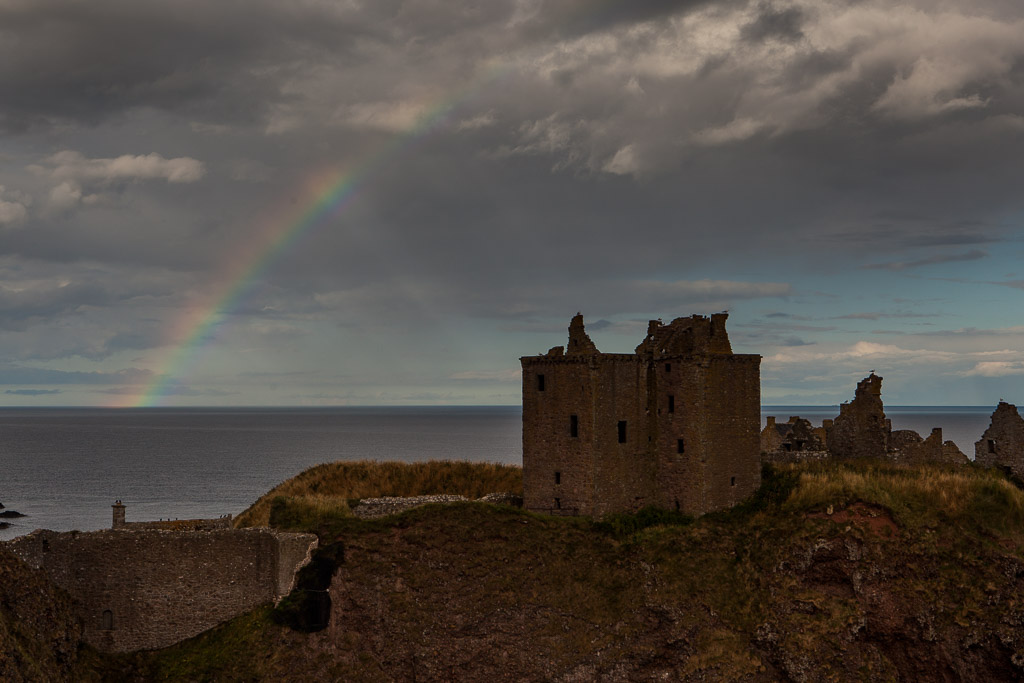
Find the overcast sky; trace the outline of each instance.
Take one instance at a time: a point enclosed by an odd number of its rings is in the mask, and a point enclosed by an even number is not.
[[[0,403],[11,405],[138,405],[156,390],[162,405],[514,404],[520,402],[519,359],[564,343],[569,318],[580,310],[600,350],[630,352],[644,335],[647,320],[727,310],[734,351],[762,354],[762,399],[765,404],[830,404],[850,399],[856,382],[873,370],[885,377],[884,398],[891,405],[1024,403],[1024,8],[1018,0],[852,0],[772,2],[737,0],[173,0],[0,0]],[[300,226],[331,180],[349,192],[323,216]]]

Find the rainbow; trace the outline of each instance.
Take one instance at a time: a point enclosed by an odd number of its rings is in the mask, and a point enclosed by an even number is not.
[[[485,86],[493,84],[510,70],[492,67],[467,86],[426,110],[409,129],[396,136],[381,149],[347,172],[334,169],[311,174],[304,186],[301,200],[292,208],[257,228],[243,253],[234,255],[231,263],[221,269],[220,283],[203,303],[192,307],[176,321],[168,338],[180,340],[170,351],[152,381],[119,405],[137,407],[160,406],[163,400],[172,395],[196,363],[202,351],[231,312],[238,309],[257,288],[263,277],[273,265],[283,259],[302,239],[346,207],[357,195],[359,190],[382,168],[414,144],[442,126],[457,107],[465,103]]]

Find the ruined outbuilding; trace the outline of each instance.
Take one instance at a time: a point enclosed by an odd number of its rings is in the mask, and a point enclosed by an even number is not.
[[[828,458],[845,459],[883,459],[902,464],[944,463],[965,464],[970,461],[951,440],[943,441],[941,428],[933,428],[926,439],[913,430],[893,430],[890,419],[886,417],[881,396],[882,377],[872,373],[858,383],[853,401],[840,405],[840,414],[833,420],[824,419],[821,428],[813,428],[809,421],[794,416],[786,423],[776,423],[775,417],[768,417],[768,423],[761,434],[762,459],[767,462],[789,462]]]
[[[554,347],[545,355],[523,357],[523,464],[524,508],[562,515],[593,515],[636,510],[649,504],[696,514],[729,507],[750,495],[759,485],[760,355],[733,354],[725,327],[727,313],[676,319],[669,324],[651,320],[646,337],[632,354],[601,353],[585,331],[582,314],[570,321],[568,347]]]
[[[990,424],[980,439],[975,445],[975,462],[981,465],[1000,468],[1018,477],[1024,478],[1024,421],[1015,405],[1000,400],[992,415]]]

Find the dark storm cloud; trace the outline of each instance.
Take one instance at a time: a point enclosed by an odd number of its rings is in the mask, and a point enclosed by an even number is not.
[[[789,42],[796,41],[803,37],[801,27],[804,20],[804,11],[797,7],[790,7],[780,10],[766,4],[761,6],[757,18],[752,22],[744,26],[741,30],[741,35],[744,40],[754,42],[769,39],[776,39]]]
[[[1019,184],[1024,156],[1024,49],[1020,7],[1009,3],[858,2],[848,3],[507,1],[391,0],[360,3],[41,1],[0,0],[0,132],[5,143],[0,172],[8,218],[0,231],[0,254],[54,265],[39,281],[0,272],[0,327],[34,332],[3,340],[5,357],[102,357],[158,347],[164,330],[206,293],[224,292],[224,275],[258,242],[267,223],[285,231],[303,211],[309,177],[334,168],[359,180],[349,201],[273,258],[227,314],[253,343],[302,348],[328,325],[354,333],[379,325],[443,328],[458,317],[537,327],[581,309],[595,319],[720,310],[745,301],[772,307],[799,291],[808,272],[855,273],[872,263],[872,278],[933,264],[955,269],[1016,230],[1006,219],[1024,209]],[[160,158],[165,175],[95,174],[118,161]],[[798,346],[797,327],[747,331],[783,346]],[[884,309],[888,302],[864,302],[814,316]],[[170,162],[193,169],[189,182],[171,183]],[[39,320],[64,341],[44,344]],[[84,332],[65,323],[100,319]]]
[[[281,76],[300,66],[304,50],[329,47],[333,53],[344,55],[353,42],[373,30],[369,24],[357,25],[326,6],[313,3],[240,2],[234,1],[212,3],[187,0],[171,3],[140,3],[124,0],[84,3],[73,0],[35,0],[31,2],[9,1],[0,4],[0,125],[11,131],[66,120],[94,123],[131,107],[146,106],[187,111],[202,111],[221,120],[248,120],[265,110],[267,104],[285,96],[276,89]]]

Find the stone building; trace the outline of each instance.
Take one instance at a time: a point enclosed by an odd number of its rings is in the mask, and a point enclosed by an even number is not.
[[[975,446],[975,462],[981,465],[992,467],[999,467],[1019,477],[1024,478],[1024,421],[1015,405],[1000,401],[992,415],[990,425]]]
[[[523,460],[524,506],[531,510],[564,515],[594,515],[635,510],[650,504],[696,514],[729,507],[750,495],[759,485],[760,355],[733,354],[725,328],[727,314],[679,318],[667,325],[651,320],[646,337],[633,354],[600,353],[585,331],[582,315],[576,314],[569,327],[568,347],[554,347],[545,355],[523,357]]]

